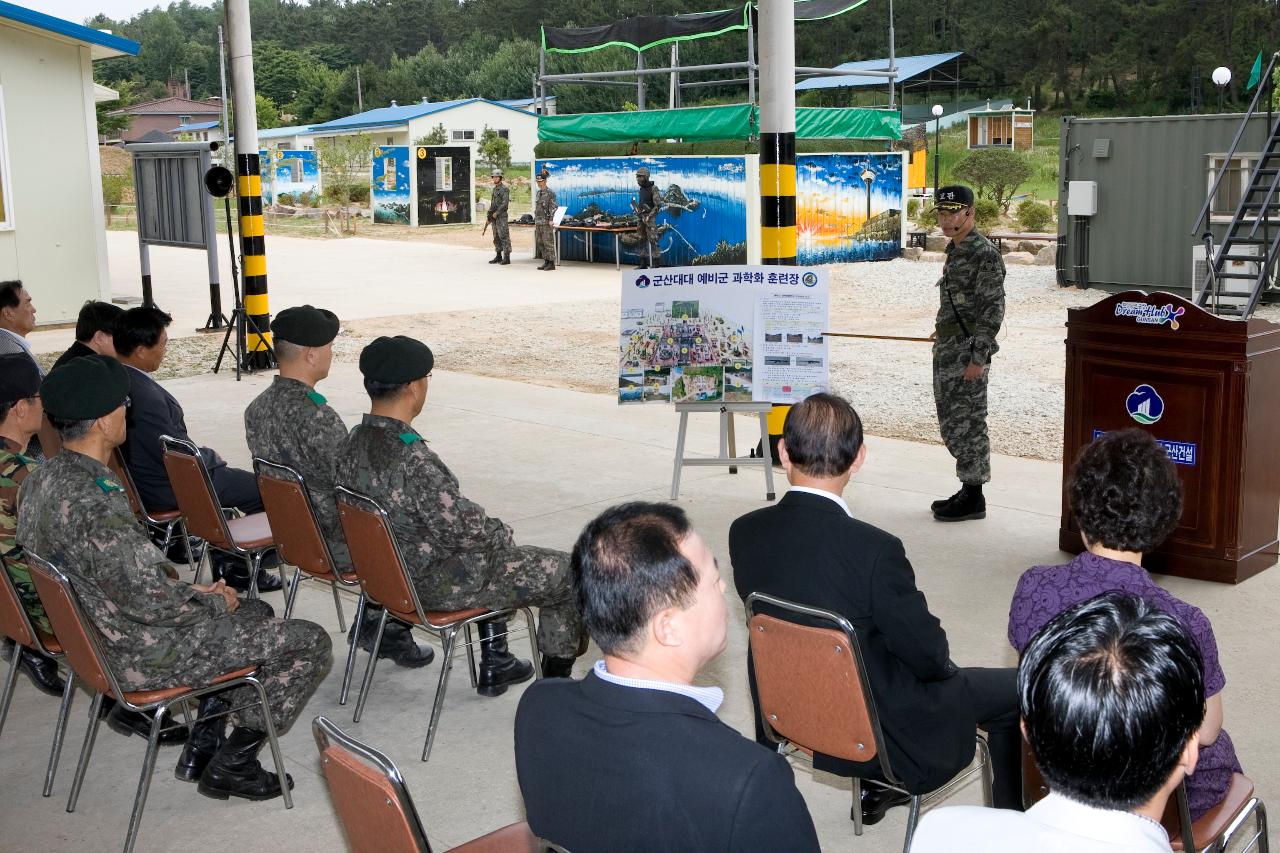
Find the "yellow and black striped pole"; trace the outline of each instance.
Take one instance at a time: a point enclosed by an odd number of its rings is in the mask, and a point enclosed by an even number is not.
[[[759,20],[761,101],[760,110],[761,254],[763,264],[796,265],[795,78],[794,9],[792,0],[761,0],[758,7]]]

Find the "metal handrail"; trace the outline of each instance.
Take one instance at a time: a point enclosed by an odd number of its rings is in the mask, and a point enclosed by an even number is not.
[[[1257,91],[1237,131],[1223,162],[1228,164],[1234,156],[1251,118],[1256,114],[1259,100],[1265,92],[1273,88],[1273,72],[1280,52],[1274,52],[1259,82]],[[1193,226],[1192,236],[1200,236],[1200,227],[1206,223],[1212,203],[1222,179],[1227,170],[1223,168],[1218,170],[1205,202]],[[1272,100],[1268,97],[1267,104],[1269,114]]]

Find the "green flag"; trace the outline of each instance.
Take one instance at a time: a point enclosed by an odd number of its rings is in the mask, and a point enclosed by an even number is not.
[[[1253,64],[1247,84],[1246,91],[1251,90],[1259,83],[1263,66],[1262,62],[1263,58],[1263,54],[1260,50]]]

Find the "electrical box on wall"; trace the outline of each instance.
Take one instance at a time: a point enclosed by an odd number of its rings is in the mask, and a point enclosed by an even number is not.
[[[1067,200],[1068,216],[1094,216],[1097,212],[1097,183],[1093,181],[1068,181],[1068,196]]]

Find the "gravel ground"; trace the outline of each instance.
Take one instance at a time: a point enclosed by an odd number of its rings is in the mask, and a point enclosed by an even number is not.
[[[442,369],[606,394],[615,391],[620,302],[616,291],[600,301],[380,318],[345,323],[335,349],[339,361],[355,362],[363,345],[380,334],[409,334],[430,342]],[[1062,442],[1065,319],[1067,308],[1089,305],[1109,295],[1105,291],[1057,287],[1053,268],[1009,265],[1006,282],[1007,312],[990,380],[989,423],[995,453],[1058,461]],[[932,392],[929,345],[921,343],[832,338],[830,387],[852,399],[870,434],[939,444]],[[938,263],[899,260],[877,263],[842,265],[832,267],[830,331],[928,336],[937,308]],[[201,336],[172,341],[160,379],[193,375],[211,370],[222,336]],[[1259,309],[1256,316],[1280,322],[1280,306]]]

